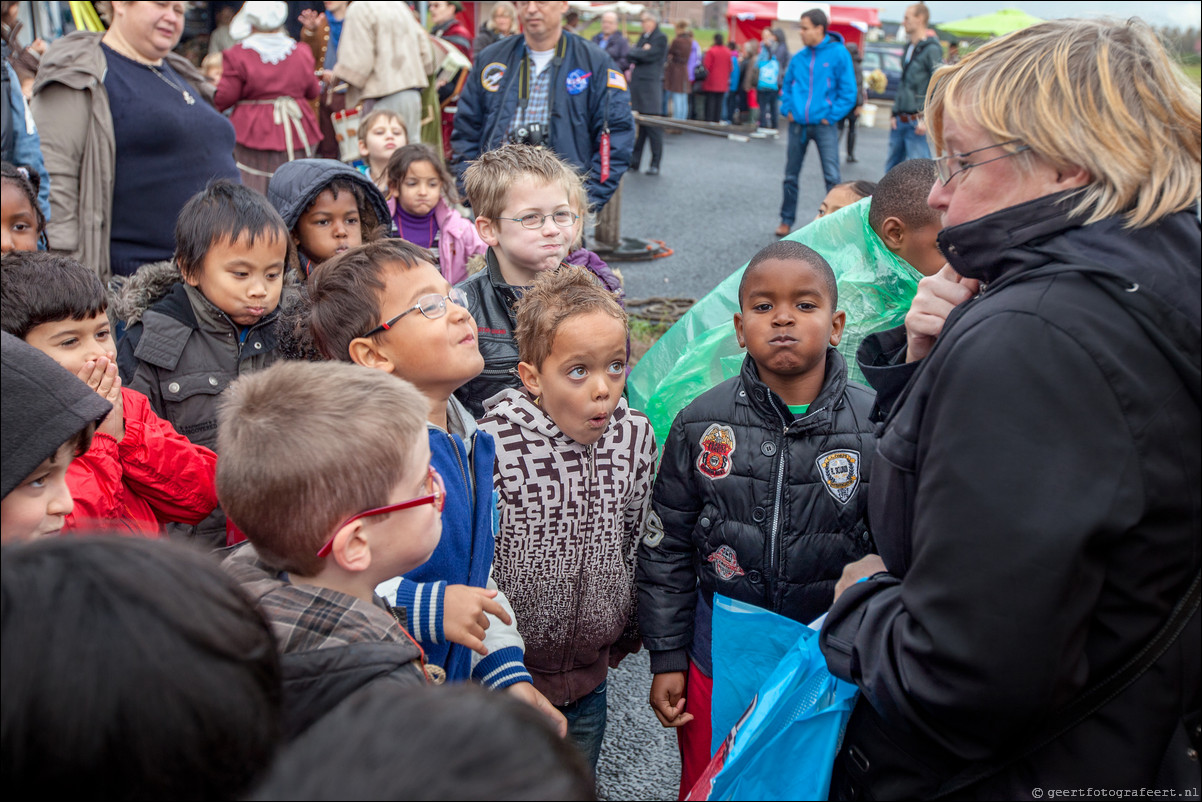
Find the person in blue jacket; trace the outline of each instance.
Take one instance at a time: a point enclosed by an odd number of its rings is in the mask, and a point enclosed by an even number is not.
[[[780,114],[790,125],[780,222],[775,232],[779,238],[788,235],[796,218],[799,176],[809,141],[817,142],[827,192],[841,182],[837,122],[847,116],[855,106],[857,94],[854,66],[840,34],[828,32],[829,19],[821,9],[812,9],[801,14],[800,33],[804,47],[790,59],[780,94]]]
[[[580,36],[563,30],[562,19],[568,3],[517,3],[524,36],[502,39],[479,53],[460,97],[452,137],[452,169],[462,191],[462,175],[469,162],[506,142],[545,145],[584,174],[590,206],[597,213],[611,197],[629,164],[635,133],[626,78],[604,51]]]
[[[38,131],[21,90],[20,82],[8,59],[9,48],[5,42],[0,60],[0,67],[3,71],[3,91],[6,95],[4,107],[8,114],[3,120],[3,161],[26,168],[37,173],[41,180],[38,186],[38,203],[44,219],[48,221],[50,216],[49,193],[49,178],[41,151]]]

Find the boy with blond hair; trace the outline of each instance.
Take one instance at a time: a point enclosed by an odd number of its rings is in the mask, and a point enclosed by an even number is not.
[[[250,543],[238,547],[223,563],[270,621],[280,649],[284,678],[284,735],[294,737],[356,690],[380,680],[422,685],[421,651],[405,630],[405,611],[393,609],[373,591],[379,583],[425,563],[439,542],[444,494],[438,473],[431,466],[420,393],[406,381],[348,364],[286,362],[234,382],[226,392],[219,414],[218,497]]]
[[[567,728],[563,718],[534,687],[523,662],[524,643],[513,623],[512,608],[492,578],[494,542],[493,441],[454,398],[454,391],[479,374],[484,364],[476,344],[476,324],[466,309],[465,300],[429,260],[428,252],[402,240],[389,239],[363,245],[320,265],[309,278],[311,335],[314,345],[328,359],[355,363],[411,381],[421,394],[432,464],[445,480],[446,504],[442,518],[443,536],[429,561],[380,590],[407,609],[411,631],[425,647],[431,662],[444,669],[449,680],[474,679],[492,688],[505,688],[546,712],[562,732]]]
[[[478,325],[479,348],[486,364],[482,373],[457,391],[456,396],[477,419],[483,414],[484,402],[503,389],[521,387],[514,371],[519,361],[514,307],[524,291],[540,273],[560,267],[568,260],[586,266],[610,292],[620,293],[621,286],[604,262],[586,250],[572,251],[580,239],[588,209],[584,181],[574,169],[547,148],[509,144],[485,153],[471,163],[464,174],[465,192],[476,216],[476,228],[487,246],[486,267],[457,285],[467,298],[468,308]]]

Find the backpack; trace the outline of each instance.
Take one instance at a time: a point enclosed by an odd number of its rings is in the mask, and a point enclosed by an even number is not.
[[[759,63],[759,77],[757,85],[757,89],[764,91],[775,91],[779,88],[780,76],[780,64],[776,57],[770,55],[767,60],[761,60]]]

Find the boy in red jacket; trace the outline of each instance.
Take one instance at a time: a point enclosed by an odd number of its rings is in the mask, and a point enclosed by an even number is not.
[[[15,252],[5,257],[0,275],[0,316],[3,330],[26,341],[78,377],[114,406],[112,411],[97,430],[88,451],[71,463],[66,480],[74,501],[74,510],[67,518],[64,530],[100,525],[109,529],[116,523],[143,534],[158,535],[166,522],[197,524],[217,506],[215,486],[216,454],[207,448],[192,443],[153,412],[145,395],[121,386],[115,358],[115,340],[106,312],[108,302],[105,290],[95,273],[67,256],[40,252]]]

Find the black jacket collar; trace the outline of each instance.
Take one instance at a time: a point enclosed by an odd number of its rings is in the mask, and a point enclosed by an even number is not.
[[[815,425],[832,420],[833,412],[842,404],[847,382],[847,371],[844,359],[834,347],[828,347],[826,353],[825,374],[823,386],[805,414],[799,421],[804,422],[796,431],[805,431]],[[790,426],[794,421],[794,417],[782,399],[765,384],[759,376],[757,366],[751,356],[746,355],[741,371],[741,380],[746,394],[742,399],[761,417],[774,425]]]
[[[938,235],[938,244],[949,263],[961,276],[991,282],[1014,269],[1037,266],[1047,261],[1027,250],[1026,246],[1054,237],[1079,224],[1068,220],[1068,212],[1071,201],[1077,194],[1075,189],[1034,199],[968,222],[946,228]]]

